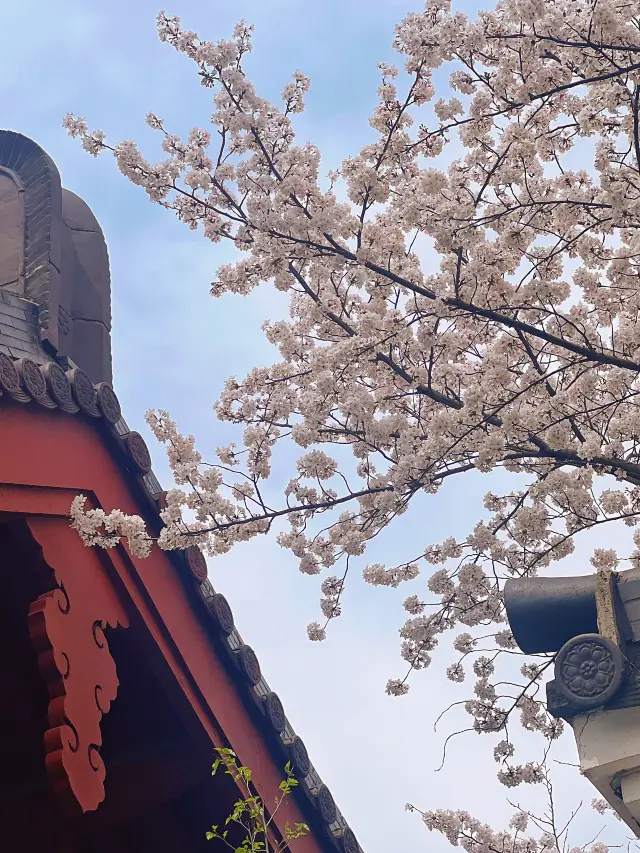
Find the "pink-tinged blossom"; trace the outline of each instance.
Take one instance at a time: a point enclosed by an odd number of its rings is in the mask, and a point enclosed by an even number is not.
[[[145,524],[142,518],[138,516],[129,516],[116,509],[106,514],[102,509],[85,509],[87,498],[83,495],[78,495],[72,502],[70,513],[72,527],[77,530],[84,543],[89,546],[98,545],[105,548],[114,546],[123,538],[127,541],[131,554],[137,557],[146,557],[150,553],[152,541],[146,530]]]
[[[615,570],[619,562],[616,551],[613,549],[606,549],[596,548],[590,562],[598,570]]]
[[[515,749],[513,744],[505,740],[499,742],[493,750],[494,758],[497,762],[502,762],[504,759],[509,758],[514,755]]]
[[[528,816],[524,811],[517,812],[510,820],[509,823],[509,827],[519,832],[525,832],[528,826]]]
[[[495,670],[495,664],[491,659],[485,656],[480,656],[473,662],[473,672],[480,678],[486,678],[493,674]]]
[[[409,686],[404,682],[397,680],[390,679],[387,683],[386,688],[386,693],[391,696],[401,696],[406,694],[409,690]]]
[[[461,663],[457,662],[458,663],[453,664],[446,669],[446,677],[451,681],[456,683],[460,683],[464,681],[465,677],[465,672],[463,667]]]
[[[88,127],[85,119],[81,117],[74,117],[70,112],[64,117],[62,125],[67,131],[72,138],[83,137],[88,133]]]
[[[307,629],[307,633],[310,640],[315,641],[322,641],[326,639],[326,632],[324,628],[320,626],[318,622],[313,622],[308,625]]]
[[[446,569],[441,569],[433,574],[428,581],[428,587],[431,592],[444,596],[453,593],[455,586]]]
[[[495,634],[494,639],[497,646],[504,649],[516,649],[516,643],[510,630],[506,629]]]
[[[616,820],[621,821],[622,819],[616,810],[605,800],[601,798],[594,798],[591,802],[591,808],[602,816],[612,815]]]
[[[476,646],[477,642],[469,633],[465,632],[456,637],[453,644],[456,651],[466,654],[470,653]]]
[[[416,594],[408,597],[403,603],[403,608],[412,615],[419,615],[424,611],[425,605]]]
[[[396,588],[403,582],[415,579],[420,572],[416,564],[408,564],[392,569],[387,569],[381,564],[374,564],[365,567],[363,574],[364,580],[368,583],[375,586],[386,586]]]

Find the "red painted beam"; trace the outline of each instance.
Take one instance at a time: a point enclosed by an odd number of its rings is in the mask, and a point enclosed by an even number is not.
[[[283,770],[274,759],[246,708],[236,685],[219,659],[203,625],[197,619],[182,581],[167,555],[157,549],[145,560],[134,558],[123,547],[108,552],[108,558],[126,593],[125,607],[137,609],[162,653],[172,674],[183,690],[213,746],[230,743],[241,761],[253,769],[255,787],[268,807],[278,795]],[[66,521],[73,496],[79,492],[95,496],[98,505],[107,511],[117,508],[127,513],[148,514],[148,509],[138,504],[126,473],[120,466],[118,458],[108,448],[95,425],[84,419],[36,408],[31,403],[29,407],[9,406],[0,410],[0,511],[51,517],[51,523],[41,519],[37,524],[39,541],[43,537],[59,548],[69,546],[69,536],[76,537]],[[305,818],[294,799],[289,797],[278,812],[275,822],[282,832],[285,823],[304,822]],[[320,853],[324,846],[311,834],[297,841],[297,853]]]

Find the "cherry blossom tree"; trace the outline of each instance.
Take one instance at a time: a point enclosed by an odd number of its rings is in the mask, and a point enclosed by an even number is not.
[[[545,762],[516,764],[509,726],[513,718],[551,744],[563,730],[537,697],[551,659],[526,660],[517,686],[497,681],[496,662],[515,653],[500,597],[505,579],[558,569],[586,531],[626,524],[640,550],[640,410],[638,402],[640,359],[640,0],[503,0],[471,21],[446,0],[428,0],[423,11],[410,14],[396,27],[394,44],[404,69],[380,64],[379,101],[370,119],[374,140],[325,177],[318,148],[295,141],[294,118],[303,110],[309,79],[297,71],[276,106],[261,97],[243,70],[252,45],[252,28],[241,21],[228,41],[206,42],[162,11],[157,18],[159,37],[193,61],[201,84],[213,92],[212,130],[195,128],[182,140],[151,113],[146,121],[160,136],[165,159],[150,163],[132,141],[111,145],[82,119],[68,114],[63,124],[91,155],[111,151],[122,174],[212,242],[232,241],[239,260],[220,267],[210,289],[213,297],[271,286],[289,295],[289,319],[265,321],[264,333],[281,355],[276,364],[228,381],[215,409],[219,418],[239,426],[238,444],[217,448],[217,460],[205,460],[165,411],[149,412],[148,423],[167,451],[177,487],[168,492],[159,547],[170,549],[196,543],[213,557],[280,524],[278,542],[293,552],[303,573],[322,576],[321,620],[309,626],[309,638],[320,641],[341,610],[342,593],[366,551],[365,583],[393,587],[412,581],[432,565],[427,595],[409,594],[401,637],[405,674],[386,685],[390,695],[407,693],[409,673],[426,668],[442,634],[457,631],[448,679],[462,681],[468,668],[475,676],[474,695],[464,704],[476,732],[498,734],[494,752],[501,781],[510,788],[526,781],[551,786]],[[435,495],[445,480],[500,470],[511,474],[511,488],[487,495],[466,538],[424,542],[415,558],[394,567],[375,562],[375,539],[422,494]],[[462,812],[424,813],[425,823],[468,851],[526,853],[569,849],[551,817],[534,839],[525,834],[528,814],[518,810],[508,832],[496,832]],[[141,519],[86,510],[81,497],[74,502],[71,518],[87,544],[112,545],[122,538],[141,557],[154,544]],[[276,506],[264,498],[274,449],[283,444],[299,449],[295,470]],[[592,554],[593,567],[606,570],[640,558],[630,545],[629,554],[602,547]]]

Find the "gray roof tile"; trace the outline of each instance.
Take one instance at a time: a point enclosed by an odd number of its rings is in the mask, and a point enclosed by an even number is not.
[[[0,350],[15,358],[28,357],[40,364],[51,360],[44,350],[40,341],[37,320],[37,312],[31,302],[4,291],[0,291]]]

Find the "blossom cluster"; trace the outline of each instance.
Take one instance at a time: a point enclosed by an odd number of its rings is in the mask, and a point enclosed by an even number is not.
[[[396,28],[394,44],[403,68],[382,64],[370,142],[322,181],[320,150],[296,139],[295,124],[311,83],[297,71],[276,105],[262,98],[244,70],[253,30],[241,21],[229,39],[207,42],[165,13],[158,15],[159,38],[190,59],[214,103],[210,129],[194,127],[183,140],[154,113],[146,121],[159,136],[164,159],[151,163],[131,140],[111,145],[102,131],[69,114],[63,123],[92,156],[109,150],[123,175],[211,242],[230,241],[238,259],[219,268],[210,290],[215,297],[271,285],[289,296],[289,317],[264,322],[264,335],[280,354],[276,363],[228,380],[214,408],[219,419],[238,426],[238,443],[217,449],[217,461],[203,462],[192,436],[183,436],[167,412],[149,413],[149,426],[167,449],[177,486],[168,493],[159,547],[177,549],[196,542],[212,557],[278,526],[278,542],[293,553],[303,574],[320,575],[322,621],[309,625],[309,638],[320,641],[342,609],[342,592],[376,537],[416,503],[421,507],[454,477],[462,486],[469,472],[516,474],[504,493],[487,492],[476,522],[464,537],[437,542],[427,524],[419,554],[393,567],[370,561],[362,572],[366,584],[394,588],[428,574],[426,590],[407,595],[400,651],[408,672],[427,668],[442,634],[456,630],[456,658],[446,671],[453,683],[475,674],[474,695],[464,703],[478,733],[503,733],[515,713],[524,727],[554,741],[561,729],[535,697],[549,661],[525,662],[515,696],[502,693],[492,666],[516,650],[501,600],[505,580],[560,569],[585,531],[622,523],[633,531],[636,550],[627,556],[605,546],[594,551],[592,565],[600,572],[640,561],[640,287],[640,9],[636,0],[507,0],[472,19],[452,9],[449,0],[427,0],[422,11],[409,14]],[[151,542],[141,520],[73,505],[73,522],[87,544],[115,545],[123,536],[135,553],[146,553]],[[428,818],[458,843],[470,833],[483,849],[540,852],[541,846],[514,836],[495,837],[457,812]],[[283,444],[294,448],[298,459],[278,505],[267,504],[263,483],[271,479],[274,450]],[[533,764],[513,765],[505,752],[499,770],[506,785],[541,779]],[[387,693],[401,696],[409,689],[406,674],[387,683]],[[479,631],[492,648],[482,651]]]
[[[444,809],[422,812],[408,803],[407,810],[419,812],[424,823],[429,830],[441,833],[453,846],[462,848],[467,853],[559,853],[565,849],[568,853],[607,853],[609,847],[601,841],[596,841],[584,846],[570,846],[567,842],[567,827],[557,826],[553,818],[538,818],[522,810],[515,811],[510,821],[508,830],[496,830],[463,810],[452,810]],[[527,830],[533,830],[532,834],[526,835]]]

